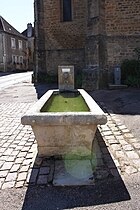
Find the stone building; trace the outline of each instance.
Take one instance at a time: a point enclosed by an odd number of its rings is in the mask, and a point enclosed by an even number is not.
[[[35,0],[34,4],[35,6],[35,58],[36,66],[35,70],[36,78],[38,74],[57,75],[58,65],[74,65],[77,77],[83,71],[83,87],[87,89],[97,89],[105,86],[109,83],[113,83],[113,75],[114,67],[121,64],[124,59],[131,59],[135,57],[134,48],[140,48],[140,1],[138,0],[133,1],[127,0],[52,0]]]
[[[8,23],[4,18],[0,16],[0,71],[16,71],[14,70],[22,71],[27,69],[28,68],[27,63],[27,38],[24,36]]]
[[[27,54],[28,70],[33,70],[34,64],[34,28],[31,23],[28,23],[27,25],[27,29],[22,32],[22,36],[23,35],[27,37],[27,44],[28,42],[27,47]]]

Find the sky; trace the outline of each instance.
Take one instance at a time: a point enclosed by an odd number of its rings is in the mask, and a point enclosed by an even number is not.
[[[27,24],[30,23],[32,23],[33,26],[34,20],[34,6],[33,4],[34,0],[0,0],[0,16],[1,16],[11,25],[17,30],[20,32],[22,32],[27,28]]]

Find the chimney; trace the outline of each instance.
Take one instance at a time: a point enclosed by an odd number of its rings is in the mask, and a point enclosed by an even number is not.
[[[33,24],[29,23],[27,25],[27,36],[28,38],[32,37],[32,25]]]

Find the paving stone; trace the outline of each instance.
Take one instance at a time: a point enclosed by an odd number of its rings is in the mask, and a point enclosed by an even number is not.
[[[15,187],[18,188],[19,188],[23,187],[25,182],[23,181],[20,181],[16,182],[16,183]]]
[[[21,172],[23,173],[19,173],[18,176],[17,181],[21,181],[26,180],[27,174],[26,172]]]
[[[128,133],[130,133],[130,130],[126,128],[127,129],[123,129],[121,130],[123,134]]]
[[[24,161],[24,157],[20,157],[22,158],[17,158],[15,161],[16,164],[20,164]]]
[[[127,151],[126,153],[128,157],[132,160],[133,159],[139,159],[139,158],[138,154],[134,151]]]
[[[109,139],[108,142],[110,144],[115,144],[120,143],[115,139]]]
[[[7,149],[5,148],[0,148],[0,153],[5,153],[3,152]]]
[[[123,150],[119,151],[116,151],[115,153],[116,157],[120,159],[120,158],[124,158],[125,156],[125,154]]]
[[[6,178],[7,183],[8,182],[15,181],[17,177],[17,172],[13,172],[15,173],[8,173],[8,174]]]
[[[32,159],[25,159],[22,163],[23,167],[25,165],[30,165],[32,163]]]
[[[72,186],[79,185],[90,185],[94,184],[94,180],[93,173],[91,166],[91,164],[89,160],[68,160],[65,162],[62,160],[56,160],[55,163],[55,169],[54,174],[53,185],[58,186],[67,186],[74,185]]]
[[[4,143],[2,147],[5,148],[9,148],[7,147],[11,144],[9,143],[5,143],[5,145]],[[7,137],[6,136],[6,138],[7,138]]]
[[[121,145],[128,145],[128,142],[124,140],[121,140],[119,141]]]
[[[106,125],[101,125],[101,129],[104,131],[110,131],[110,128]]]
[[[27,154],[27,152],[20,152],[17,156],[18,158],[23,157],[25,157]]]
[[[13,151],[12,147],[11,149],[9,148],[2,154],[4,155],[8,155],[12,153]]]
[[[100,168],[99,170],[98,168],[94,174],[96,180],[101,180],[105,179],[109,176],[109,172],[105,169],[104,168]]]
[[[39,172],[39,176],[40,175],[48,174],[50,170],[50,168],[48,167],[41,167]]]
[[[126,129],[128,128],[124,125],[118,125],[118,128],[121,130]]]
[[[126,173],[128,174],[132,174],[137,172],[137,169],[132,166],[127,166],[125,170]]]
[[[42,163],[43,162],[43,158],[40,157],[36,157],[35,161],[35,165],[40,166]]]
[[[55,166],[55,162],[53,159],[48,161],[49,163],[50,169],[49,173],[47,177],[48,177],[48,183],[52,183],[53,181],[54,174]]]
[[[23,141],[23,138],[22,141],[17,145],[20,146],[24,146],[26,143],[26,141]]]
[[[6,162],[13,162],[15,159],[15,157],[13,156],[9,156],[6,160]]]
[[[19,151],[14,150],[10,155],[13,156],[17,156],[19,152]]]
[[[110,126],[110,129],[114,132],[119,132],[118,128],[115,126]]]
[[[32,142],[27,142],[25,146],[32,146]]]
[[[101,133],[105,136],[109,136],[112,135],[112,132],[110,131],[104,131]]]
[[[33,153],[29,153],[26,155],[26,159],[32,159],[33,157]]]
[[[2,189],[11,188],[13,188],[15,184],[15,181],[11,181],[13,182],[6,182],[2,185]]]
[[[122,146],[125,151],[132,151],[134,148],[129,144],[125,145]]]
[[[113,151],[117,151],[122,149],[121,148],[120,144],[113,144],[110,146]]]
[[[18,171],[21,172],[27,172],[29,168],[29,165],[25,165],[27,166],[22,166],[20,170]]]
[[[0,161],[0,168],[1,168],[5,161]]]
[[[39,175],[37,182],[38,185],[42,185],[47,184],[47,175]]]
[[[7,176],[8,172],[9,171],[0,171],[0,178],[5,178]]]
[[[117,167],[121,166],[120,165],[117,159],[115,159],[114,162],[116,166]]]
[[[10,172],[17,172],[19,170],[20,166],[20,164],[14,164],[10,170]]]
[[[1,189],[5,179],[4,178],[0,178],[0,189]]]
[[[114,134],[111,135],[107,136],[104,137],[108,140],[114,140],[115,138]]]
[[[31,183],[32,185],[32,183],[36,183],[39,172],[39,169],[33,169],[29,171],[28,174],[27,179],[27,183]]]
[[[130,138],[129,141],[131,143],[137,143],[138,141],[138,139],[134,138]]]
[[[140,143],[133,143],[133,145],[136,149],[140,149]]]
[[[26,146],[22,148],[21,152],[28,152],[30,148],[30,146]]]
[[[2,167],[1,170],[10,170],[13,165],[13,162],[5,162]]]
[[[138,160],[133,160],[134,166],[135,166],[140,169],[140,159],[136,159]]]

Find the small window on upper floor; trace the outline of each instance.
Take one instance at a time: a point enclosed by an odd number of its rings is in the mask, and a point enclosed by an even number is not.
[[[18,40],[19,49],[22,49],[22,41],[20,40]]]
[[[11,48],[16,49],[16,42],[15,38],[11,38]]]
[[[61,21],[65,21],[64,22],[68,21],[72,21],[72,0],[61,0]]]
[[[17,63],[17,56],[16,55],[12,55],[12,62],[13,64]]]
[[[19,56],[19,63],[22,64],[23,64],[23,56]]]

